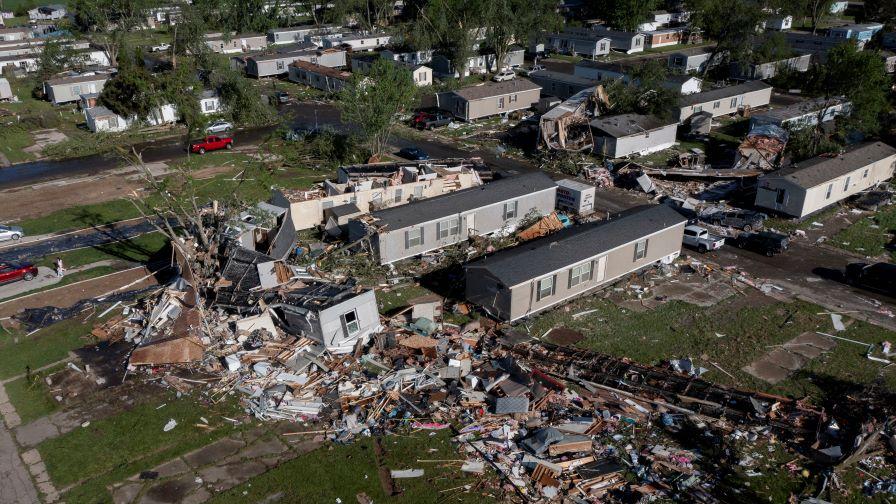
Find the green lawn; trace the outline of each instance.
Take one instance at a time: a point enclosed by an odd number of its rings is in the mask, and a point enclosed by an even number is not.
[[[153,398],[111,417],[91,422],[88,428],[79,428],[61,436],[46,441],[37,446],[48,472],[57,489],[77,485],[62,497],[67,503],[112,502],[105,487],[161,463],[196,449],[241,429],[221,417],[240,415],[234,403],[198,406],[203,397],[188,395],[177,398],[172,393],[164,392],[161,397]],[[163,432],[163,427],[170,419],[176,420],[177,426],[169,432]],[[200,417],[206,417],[212,429],[199,428],[194,425],[201,422]]]
[[[24,330],[8,331],[0,328],[0,379],[10,378],[24,373],[26,366],[35,369],[66,358],[69,351],[79,348],[93,341],[93,337],[89,334],[94,324],[103,320],[94,317],[85,322],[78,318],[66,320],[43,328],[28,336]],[[97,312],[101,313],[105,308],[97,306]],[[113,313],[106,316],[107,319],[115,314]]]
[[[50,414],[60,409],[60,403],[53,398],[44,379],[47,376],[61,369],[61,367],[54,367],[39,373],[35,373],[30,383],[25,377],[15,380],[4,385],[10,401],[15,407],[17,413],[20,417],[23,425],[27,424],[37,419]]]
[[[139,213],[130,201],[123,199],[116,199],[105,202],[61,209],[44,216],[24,220],[18,223],[28,235],[37,235],[62,232],[81,229],[113,222],[140,217]]]
[[[816,314],[827,310],[804,302],[782,303],[752,292],[754,301],[750,302],[741,296],[731,297],[710,308],[701,308],[679,301],[671,301],[651,310],[640,312],[620,308],[610,301],[592,296],[569,303],[569,309],[561,308],[539,315],[529,325],[531,334],[540,336],[552,327],[568,327],[581,331],[586,337],[581,346],[644,363],[657,364],[663,360],[692,357],[709,370],[705,377],[711,381],[799,397],[809,395],[818,398],[852,386],[871,383],[881,376],[890,387],[896,387],[896,372],[865,358],[865,347],[842,342],[831,352],[810,362],[801,372],[773,386],[746,373],[740,369],[769,351],[771,346],[783,343],[806,331],[832,332],[832,325],[829,316]],[[870,343],[878,343],[896,338],[896,333],[855,320],[840,336]],[[599,310],[576,320],[571,315],[589,309]],[[712,366],[713,361],[737,378],[732,379]]]
[[[418,462],[416,460],[455,460],[464,458],[452,444],[447,431],[441,431],[438,435],[430,436],[420,433],[409,436],[388,436],[381,439],[386,452],[384,463],[390,469],[424,469],[424,477],[395,480],[404,492],[399,496],[389,498],[384,494],[378,475],[373,438],[361,438],[349,445],[326,446],[285,463],[226,492],[216,495],[208,504],[273,502],[265,499],[276,493],[283,494],[276,502],[297,502],[334,503],[339,499],[344,503],[357,502],[356,495],[363,492],[375,502],[421,503],[426,502],[497,502],[496,497],[482,491],[463,492],[463,485],[475,485],[479,479],[460,472],[460,463],[446,464]],[[485,477],[495,477],[490,470]]]
[[[875,257],[887,254],[892,258],[896,256],[893,251],[889,251],[886,247],[890,244],[893,238],[891,234],[896,228],[896,206],[888,206],[871,216],[861,219],[833,236],[828,243],[837,247],[871,257]]]
[[[15,126],[4,126],[0,127],[0,153],[12,164],[28,161],[33,157],[28,153],[22,150],[34,144],[31,134],[22,127],[17,125]]]
[[[797,230],[807,230],[813,228],[812,222],[819,222],[824,223],[828,218],[832,217],[839,212],[841,208],[836,204],[802,221],[794,218],[790,219],[782,217],[771,217],[764,222],[764,227],[770,229],[785,233],[791,233]]]
[[[67,268],[90,264],[106,260],[118,260],[136,263],[145,263],[156,255],[168,245],[167,237],[159,233],[150,233],[127,240],[94,247],[84,248],[67,252],[49,255],[35,261],[35,265],[53,267],[53,263],[57,257],[62,258]]]

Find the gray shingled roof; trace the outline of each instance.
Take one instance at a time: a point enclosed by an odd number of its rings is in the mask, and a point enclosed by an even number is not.
[[[575,84],[587,86],[594,85],[597,81],[591,79],[562,72],[547,70],[540,70],[529,73],[529,78],[535,81],[539,79],[554,81],[569,84]]]
[[[689,106],[737,96],[744,93],[757,91],[765,89],[771,89],[771,86],[761,81],[757,80],[755,81],[748,81],[741,84],[714,89],[688,95],[684,95],[679,98],[679,106]]]
[[[654,205],[645,207],[639,207],[614,219],[572,227],[551,235],[502,251],[468,265],[467,269],[484,269],[506,286],[511,287],[582,262],[595,256],[672,226],[684,224],[687,219],[668,205]]]
[[[470,101],[505,95],[533,90],[541,90],[540,86],[526,79],[515,78],[511,80],[502,82],[488,82],[484,84],[476,86],[471,86],[454,91],[455,94],[464,99]]]
[[[664,121],[654,116],[629,113],[610,116],[605,116],[594,119],[590,124],[592,128],[596,128],[610,136],[616,138],[637,134],[658,129],[673,124],[678,124],[674,121]]]
[[[519,197],[550,188],[556,185],[544,172],[533,172],[526,174],[497,180],[487,184],[426,199],[378,211],[371,214],[381,226],[387,226],[387,230],[397,230],[420,224]]]
[[[63,84],[72,84],[88,82],[105,81],[109,80],[112,76],[110,74],[102,73],[92,75],[78,76],[65,77],[47,80],[47,84],[53,86]]]
[[[892,155],[896,155],[896,148],[879,141],[865,143],[854,146],[838,156],[832,157],[825,157],[819,156],[793,165],[768,175],[769,178],[782,178],[791,181],[804,188],[811,188],[830,181],[851,172]]]

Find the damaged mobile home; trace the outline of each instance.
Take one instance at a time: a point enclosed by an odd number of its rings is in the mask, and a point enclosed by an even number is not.
[[[349,222],[349,242],[367,239],[378,262],[383,265],[443,248],[475,236],[512,232],[523,218],[532,214],[543,216],[554,211],[556,195],[556,184],[542,172],[533,173],[500,179],[483,186],[459,191],[397,207],[374,212],[366,219]]]
[[[478,158],[398,162],[387,162],[340,167],[338,180],[326,180],[318,187],[307,190],[273,189],[271,202],[276,206],[286,208],[288,219],[295,230],[309,229],[328,223],[327,209],[353,204],[362,214],[481,185],[480,171],[484,169],[484,163]]]
[[[602,109],[610,108],[609,99],[603,87],[599,85],[582,90],[541,116],[539,123],[539,132],[538,139],[539,145],[552,150],[562,150],[578,152],[592,149],[594,145],[594,140],[590,123],[592,119],[599,116]]]

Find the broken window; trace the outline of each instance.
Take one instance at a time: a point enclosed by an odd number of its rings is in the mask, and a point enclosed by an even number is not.
[[[646,257],[647,253],[648,240],[644,239],[636,243],[636,246],[634,256],[634,260],[637,261]]]
[[[421,185],[419,185],[414,187],[414,197],[418,199],[422,198],[423,196],[423,191],[424,187]]]
[[[776,192],[776,204],[783,204],[785,203],[786,195],[786,190],[782,189],[778,189]]]
[[[830,199],[830,198],[832,194],[833,184],[829,184],[826,191],[825,199]]]
[[[844,192],[848,191],[850,183],[850,177],[847,177],[845,180],[843,190]]]
[[[341,316],[343,325],[346,333],[350,336],[354,335],[360,331],[360,324],[355,310],[353,310],[347,313],[346,313]]]
[[[417,247],[423,244],[423,227],[417,228],[406,231],[406,249]]]
[[[450,236],[455,236],[459,235],[460,231],[460,223],[459,218],[451,218],[446,220],[439,222],[437,226],[438,228],[438,235],[439,239],[444,239]]]
[[[738,99],[737,97],[733,98],[732,98],[730,102],[730,108],[736,108]]]
[[[537,300],[539,301],[548,297],[552,296],[555,292],[555,279],[554,275],[549,277],[545,278],[538,281],[538,285]]]
[[[517,218],[518,201],[514,201],[509,203],[505,203],[503,209],[503,217],[505,221],[510,219]]]
[[[570,271],[569,287],[571,288],[584,282],[592,280],[593,263],[589,261],[590,262],[573,267]]]
[[[403,189],[401,188],[396,188],[394,192],[394,202],[399,204],[402,200],[403,194]]]
[[[713,105],[713,109],[717,109],[720,108],[720,101],[715,101]]]

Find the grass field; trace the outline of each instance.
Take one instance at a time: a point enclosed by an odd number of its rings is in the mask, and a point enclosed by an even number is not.
[[[62,258],[67,268],[90,264],[107,260],[117,260],[135,263],[145,263],[155,256],[167,246],[167,238],[159,233],[151,233],[126,240],[93,247],[85,248],[47,256],[35,261],[35,264],[49,267],[53,267],[53,263],[57,257]]]
[[[842,342],[833,351],[812,361],[800,371],[776,385],[771,385],[748,374],[740,369],[780,344],[808,331],[832,332],[830,316],[817,314],[826,311],[818,306],[802,302],[782,303],[752,292],[751,298],[737,296],[724,300],[711,308],[701,308],[679,301],[669,301],[652,310],[640,311],[621,309],[608,300],[592,296],[575,301],[569,305],[538,316],[529,324],[530,334],[541,336],[552,327],[566,327],[578,330],[587,337],[579,346],[645,363],[659,364],[663,360],[691,357],[709,370],[705,377],[711,381],[799,397],[807,396],[822,399],[854,386],[858,387],[882,379],[887,386],[896,387],[896,370],[888,369],[865,358],[865,347]],[[896,338],[896,333],[855,320],[840,336],[870,343],[878,343]],[[573,320],[572,314],[595,308],[595,313]],[[736,378],[731,378],[713,366],[713,361]]]
[[[888,254],[890,258],[896,257],[893,250],[887,248],[893,238],[892,234],[896,228],[896,206],[889,206],[880,210],[876,214],[860,220],[836,234],[829,242],[832,245],[867,256],[874,257]]]
[[[26,366],[36,369],[63,359],[67,357],[69,351],[79,348],[93,341],[93,337],[89,334],[94,324],[103,320],[98,318],[91,318],[85,321],[81,318],[73,318],[45,327],[30,335],[23,330],[11,330],[0,329],[0,379],[5,379],[25,373]],[[98,313],[102,313],[103,307],[97,307]],[[112,313],[105,317],[110,318],[116,314]]]
[[[80,428],[42,443],[38,447],[51,478],[57,488],[74,487],[62,497],[68,503],[111,502],[106,486],[231,434],[243,428],[225,420],[221,416],[234,416],[239,413],[233,403],[197,407],[197,401],[202,401],[201,397],[185,396],[178,398],[164,391],[158,398],[152,398],[114,416],[92,422],[88,428]],[[163,426],[172,418],[179,424],[169,432],[163,432]],[[201,417],[207,418],[211,429],[199,428],[194,425],[201,422]]]
[[[421,433],[408,436],[387,436],[381,440],[386,453],[383,461],[389,469],[424,468],[424,477],[396,480],[403,490],[402,495],[389,498],[384,493],[378,476],[373,438],[361,438],[351,445],[323,447],[279,466],[270,471],[213,498],[209,504],[272,502],[266,499],[275,494],[282,494],[277,502],[340,502],[347,503],[359,501],[355,496],[363,492],[374,502],[418,503],[429,502],[497,502],[494,496],[478,491],[464,492],[464,485],[475,486],[478,480],[459,471],[460,463],[423,463],[417,459],[452,460],[460,458],[447,433],[443,431],[431,437]]]
[[[54,367],[39,373],[35,373],[30,383],[25,377],[3,384],[10,401],[14,405],[23,425],[27,424],[37,419],[52,413],[60,408],[60,403],[53,398],[48,389],[44,378],[60,369],[60,367]]]

